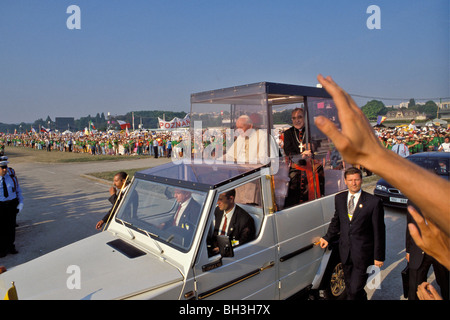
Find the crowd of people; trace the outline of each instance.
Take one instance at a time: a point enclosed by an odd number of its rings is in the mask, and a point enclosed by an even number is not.
[[[413,120],[409,126],[400,126],[392,128],[374,126],[375,133],[383,146],[388,149],[393,151],[403,157],[416,153],[432,151],[437,151],[450,152],[450,129],[442,127],[416,126]]]
[[[171,157],[173,150],[182,142],[183,134],[167,132],[149,132],[145,131],[128,134],[124,132],[98,132],[87,134],[83,132],[70,134],[58,133],[30,133],[12,134],[0,133],[0,155],[3,154],[6,146],[17,146],[30,148],[38,150],[83,153],[94,155],[147,155],[157,157]],[[450,128],[439,127],[417,126],[413,124],[408,126],[399,126],[395,128],[374,126],[375,133],[381,143],[384,147],[397,153],[403,157],[419,152],[436,151],[450,152]],[[282,151],[285,131],[281,130],[279,135],[276,139]],[[191,152],[195,153],[199,148],[193,144]],[[207,142],[214,143],[214,138]],[[223,143],[226,139],[224,132]]]
[[[23,147],[50,152],[54,151],[80,153],[85,153],[93,155],[149,155],[157,157],[170,157],[170,152],[172,148],[178,144],[180,140],[178,139],[172,141],[171,134],[166,133],[146,132],[138,132],[130,134],[122,132],[94,132],[87,134],[81,132],[72,134],[48,132],[44,133],[32,133],[10,134],[0,133],[0,153],[7,146]]]

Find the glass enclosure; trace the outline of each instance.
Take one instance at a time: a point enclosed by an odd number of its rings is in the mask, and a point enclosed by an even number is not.
[[[333,101],[326,91],[320,88],[264,82],[191,94],[191,133],[194,141],[192,158],[200,163],[209,163],[270,164],[273,174],[275,194],[278,210],[329,195],[344,189],[343,172],[345,165],[340,155],[329,140],[314,124],[314,118],[319,115],[323,115],[330,119],[339,127],[337,112]],[[293,130],[293,111],[299,109],[303,112],[304,120],[300,130]],[[296,152],[286,152],[288,143],[292,145]]]

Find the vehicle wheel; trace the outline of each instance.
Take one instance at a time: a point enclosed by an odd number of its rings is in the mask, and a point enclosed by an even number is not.
[[[341,300],[345,298],[345,287],[343,267],[341,262],[331,264],[331,272],[329,273],[325,289],[325,299],[332,300]]]

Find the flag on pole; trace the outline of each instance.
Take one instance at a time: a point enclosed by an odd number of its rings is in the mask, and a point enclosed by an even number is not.
[[[120,126],[122,130],[127,128],[131,128],[131,124],[121,120],[117,120],[117,121]]]
[[[10,289],[9,288],[4,298],[4,300],[18,300],[18,297],[16,288],[14,282],[12,282],[12,285]]]
[[[387,117],[385,116],[378,116],[377,119],[377,124],[379,125],[386,120]]]

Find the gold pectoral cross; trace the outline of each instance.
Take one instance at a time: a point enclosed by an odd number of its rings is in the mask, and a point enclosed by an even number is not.
[[[304,147],[302,141],[299,145],[300,151],[302,154]]]

